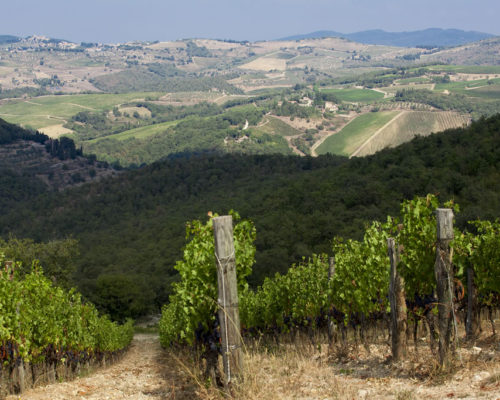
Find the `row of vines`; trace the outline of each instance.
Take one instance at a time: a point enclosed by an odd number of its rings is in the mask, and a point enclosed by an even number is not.
[[[332,320],[340,328],[368,319],[387,318],[390,308],[388,293],[390,264],[387,249],[387,238],[394,238],[400,249],[399,273],[404,277],[407,308],[413,320],[417,320],[437,302],[435,294],[436,284],[434,265],[436,254],[436,221],[434,213],[440,204],[436,196],[428,195],[402,202],[399,217],[388,217],[385,222],[374,222],[367,226],[362,241],[334,238],[332,250],[335,262],[333,275],[331,260],[326,254],[315,255],[291,267],[286,274],[266,278],[263,284],[255,290],[248,287],[245,279],[250,273],[254,258],[255,227],[248,221],[240,221],[235,225],[234,234],[238,281],[240,317],[244,334],[278,333],[303,328],[312,329],[327,325],[327,320]],[[188,224],[186,245],[183,259],[175,265],[182,279],[175,286],[169,304],[164,306],[160,323],[160,339],[164,346],[179,343],[217,346],[217,285],[212,226],[212,219],[205,224],[197,221]],[[467,290],[467,269],[474,271],[478,307],[499,307],[500,288],[500,222],[471,221],[467,231],[462,232],[456,229],[452,243],[454,276],[458,292],[462,287],[464,292],[456,297],[462,301]],[[450,201],[444,205],[459,213],[459,206]]]
[[[35,262],[30,273],[22,275],[17,272],[22,269],[19,263],[7,262],[4,256],[0,254],[0,374],[11,371],[22,363],[34,365],[38,364],[75,366],[79,363],[91,361],[115,354],[129,345],[133,335],[133,323],[129,321],[123,325],[118,325],[105,316],[99,316],[96,306],[84,302],[79,294],[73,290],[67,291],[54,285],[44,274],[40,266]]]

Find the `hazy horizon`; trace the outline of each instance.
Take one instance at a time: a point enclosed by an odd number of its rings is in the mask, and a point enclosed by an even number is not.
[[[496,0],[478,0],[473,4],[468,0],[443,0],[439,1],[423,0],[417,3],[403,0],[311,0],[307,2],[296,0],[255,0],[251,3],[234,0],[187,0],[183,2],[151,0],[88,0],[84,2],[75,0],[47,0],[42,3],[34,0],[17,0],[3,6],[4,19],[0,33],[21,36],[40,35],[79,42],[91,42],[114,43],[132,41],[165,41],[186,38],[208,38],[258,41],[276,39],[293,35],[325,30],[349,33],[374,29],[380,29],[391,32],[412,31],[430,28],[457,29],[500,35],[500,26],[496,18],[500,13],[500,2]]]

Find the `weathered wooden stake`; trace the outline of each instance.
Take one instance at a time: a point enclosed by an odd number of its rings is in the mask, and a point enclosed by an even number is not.
[[[453,282],[453,272],[450,248],[449,244],[454,237],[453,226],[453,213],[451,209],[443,209],[439,208],[436,210],[437,228],[437,242],[436,249],[435,270],[438,305],[439,354],[439,360],[441,367],[447,368],[451,365],[450,348],[450,339],[452,330],[453,316],[453,295],[454,291]]]
[[[21,358],[19,365],[17,365],[17,374],[19,389],[19,393],[24,393],[26,389],[25,380],[24,360],[22,359]],[[18,321],[20,321],[20,303],[18,303],[16,307],[16,312],[18,320]],[[10,262],[9,268],[12,268],[12,262]],[[18,327],[20,330],[20,322],[19,322],[18,323]]]
[[[241,376],[243,365],[243,359],[241,343],[240,323],[239,314],[236,272],[235,253],[233,235],[232,216],[221,216],[213,219],[213,223],[215,243],[215,253],[217,268],[218,284],[219,319],[221,328],[222,348],[223,359],[225,378],[225,385],[227,386],[236,378]]]
[[[336,340],[336,328],[335,323],[332,319],[330,314],[331,310],[330,309],[328,315],[327,319],[328,331],[329,342],[332,343],[335,337]],[[330,282],[333,277],[335,273],[335,257],[333,256],[329,258],[329,260],[328,281]],[[331,306],[331,304],[328,305]]]
[[[335,257],[333,256],[331,257],[329,257],[329,263],[328,280],[330,281],[333,277],[335,273]]]
[[[397,269],[400,259],[399,249],[397,249],[393,238],[388,238],[388,253],[391,265],[390,272],[390,279],[389,296],[391,308],[391,325],[392,351],[393,361],[398,361],[406,354],[407,348],[407,312],[404,285],[404,281]]]
[[[477,295],[476,286],[474,280],[474,270],[470,265],[467,269],[467,308],[466,331],[466,336],[467,340],[473,340],[476,338],[479,324],[478,323],[479,315],[478,310]]]

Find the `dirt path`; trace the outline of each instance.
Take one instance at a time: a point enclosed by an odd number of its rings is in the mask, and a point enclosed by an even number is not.
[[[406,111],[402,111],[379,129],[372,135],[362,144],[348,157],[351,158],[355,156],[369,143],[377,136],[386,128],[399,118],[406,113]]]
[[[301,156],[305,156],[306,154],[304,153],[295,146],[292,142],[292,140],[301,136],[302,135],[297,135],[293,136],[286,136],[285,139],[287,142],[289,147],[290,147],[294,154]]]
[[[6,400],[71,400],[75,399],[100,400],[120,400],[124,399],[137,400],[146,399],[150,400],[171,399],[195,399],[196,395],[190,383],[190,379],[183,371],[176,367],[176,362],[168,358],[167,354],[161,349],[157,335],[143,335],[136,335],[130,349],[123,359],[110,367],[99,369],[85,377],[78,378],[73,381],[53,384],[43,387],[39,387],[28,391],[21,395],[8,396]]]
[[[262,121],[258,123],[257,127],[261,127],[269,123],[269,121],[270,123],[269,118],[265,118],[265,120],[262,120]]]
[[[89,107],[74,103],[67,103],[67,104],[78,107],[88,110],[90,110],[95,111],[96,109]]]
[[[380,89],[376,88],[374,88],[370,89],[376,92],[378,92],[384,95],[384,99],[389,97],[389,94],[386,92]]]

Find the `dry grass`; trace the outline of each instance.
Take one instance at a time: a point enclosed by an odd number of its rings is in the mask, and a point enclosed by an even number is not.
[[[184,354],[185,358],[179,364],[192,376],[197,396],[204,400],[236,399],[240,400],[305,399],[393,399],[399,400],[458,398],[474,399],[478,397],[495,400],[500,398],[500,351],[498,339],[492,337],[490,331],[485,331],[474,345],[482,349],[478,355],[472,345],[462,343],[456,354],[452,368],[444,371],[439,368],[436,355],[432,353],[424,331],[419,333],[417,353],[411,340],[408,354],[404,361],[396,364],[390,362],[390,348],[385,334],[380,330],[368,333],[368,340],[365,344],[355,339],[353,332],[348,333],[348,345],[335,344],[329,347],[324,333],[311,339],[306,335],[271,337],[259,340],[247,340],[244,355],[245,368],[242,380],[231,387],[230,393],[214,386],[202,376],[202,366],[189,360],[191,356]]]
[[[356,391],[344,385],[341,378],[334,375],[329,360],[327,347],[314,346],[307,337],[300,337],[294,343],[272,344],[262,344],[258,342],[251,343],[245,354],[245,369],[243,383],[235,387],[233,395],[235,399],[255,400],[260,399],[338,399],[354,398]]]
[[[38,130],[41,132],[52,138],[58,138],[63,135],[73,133],[73,131],[64,127],[62,123],[57,125],[53,125],[41,128]]]
[[[253,343],[254,348],[245,350],[244,364],[245,368],[243,378],[238,382],[234,383],[229,392],[210,384],[210,381],[204,378],[201,372],[203,367],[185,357],[177,359],[179,366],[189,372],[198,387],[197,394],[201,399],[208,400],[230,399],[247,400],[302,399],[351,399],[356,395],[356,391],[347,387],[337,378],[332,374],[332,370],[327,366],[326,357],[319,356],[314,349],[308,346],[286,347],[281,349],[261,348]]]
[[[256,70],[261,71],[266,71],[277,70],[282,71],[286,70],[286,60],[282,59],[275,58],[269,57],[261,57],[257,59],[245,64],[239,67],[242,69]]]

